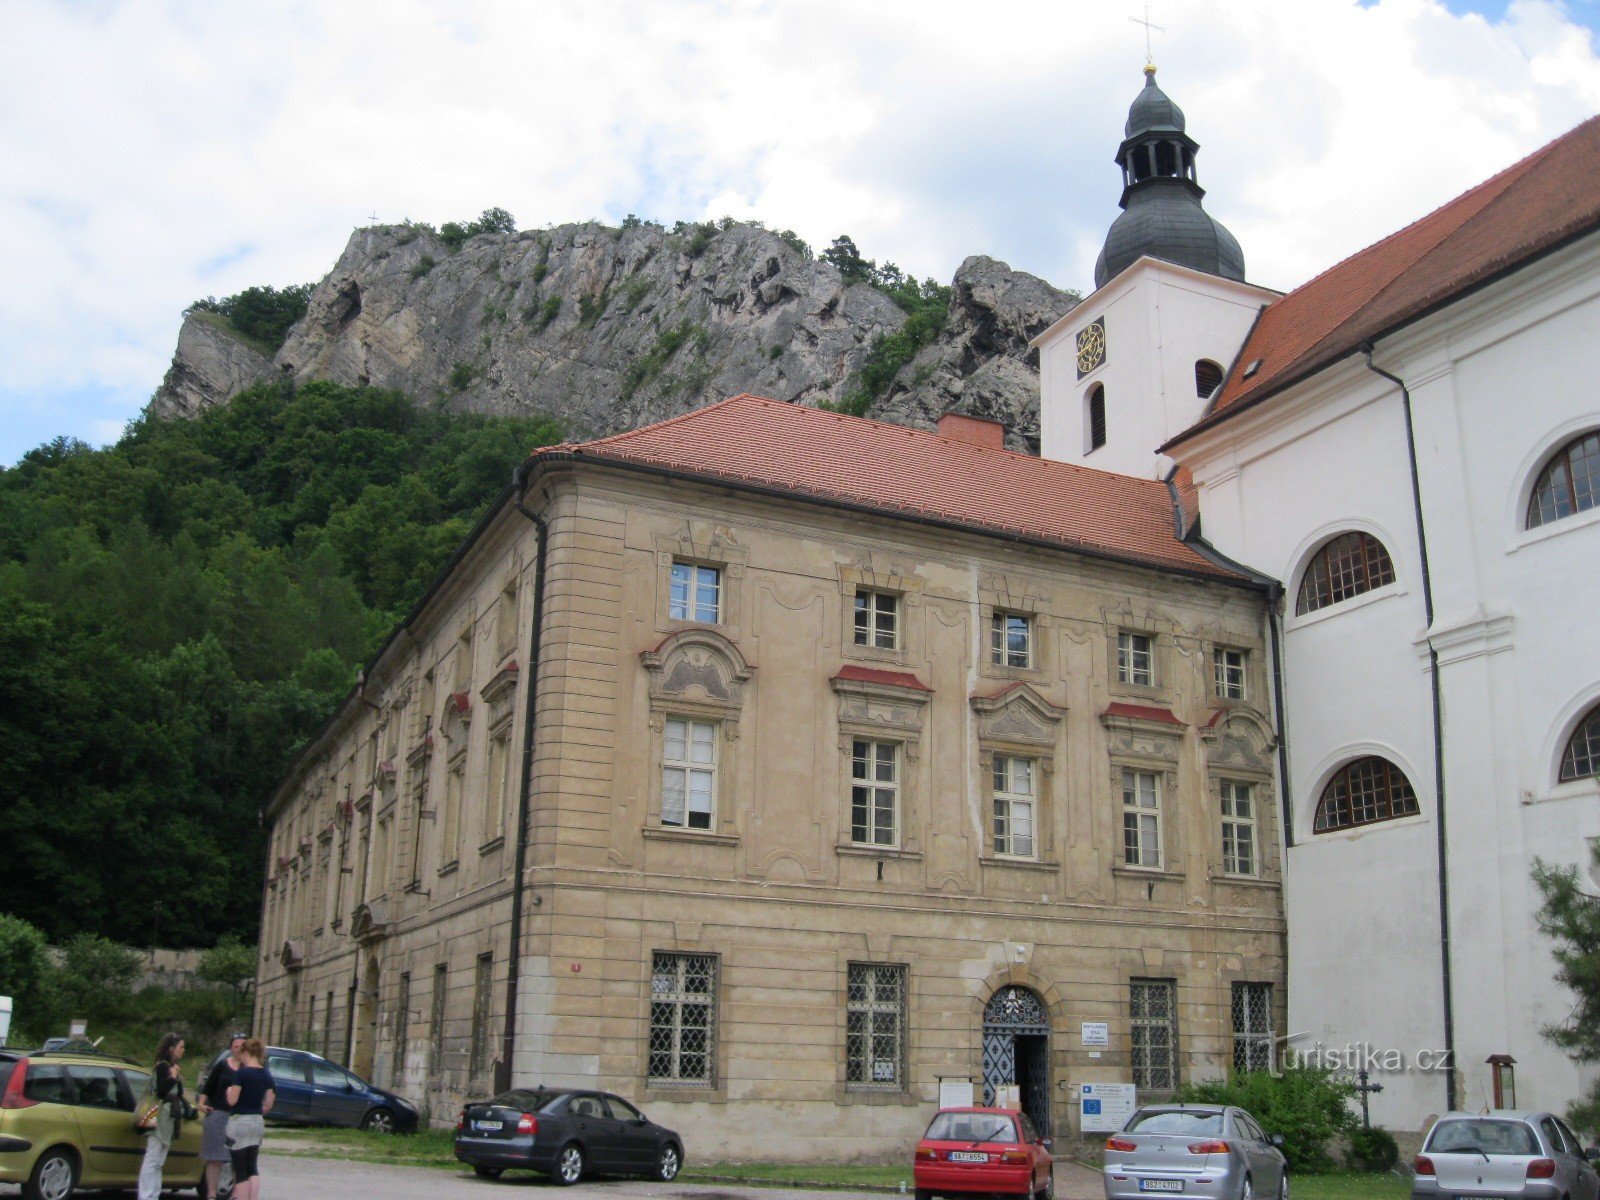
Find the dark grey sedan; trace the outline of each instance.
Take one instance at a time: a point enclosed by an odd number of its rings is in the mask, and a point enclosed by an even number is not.
[[[574,1184],[587,1173],[640,1175],[665,1182],[675,1179],[684,1162],[683,1140],[674,1132],[651,1122],[626,1100],[608,1093],[540,1088],[510,1090],[489,1100],[467,1105],[458,1121],[454,1145],[456,1159],[473,1166],[479,1177],[498,1178],[506,1169],[530,1169],[547,1174],[559,1185]]]
[[[1134,1112],[1122,1131],[1108,1139],[1104,1153],[1104,1183],[1107,1200],[1124,1200],[1155,1195],[1177,1195],[1215,1200],[1251,1200],[1254,1196],[1288,1200],[1287,1162],[1279,1148],[1283,1139],[1267,1134],[1247,1111],[1232,1106],[1175,1104],[1142,1107]]]

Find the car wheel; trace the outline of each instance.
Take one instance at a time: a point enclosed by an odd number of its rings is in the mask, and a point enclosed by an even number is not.
[[[567,1144],[559,1151],[553,1175],[554,1181],[561,1186],[569,1186],[576,1183],[582,1177],[584,1166],[584,1156],[582,1148],[576,1142]]]
[[[1280,1174],[1280,1183],[1277,1195],[1277,1200],[1289,1200],[1290,1194],[1289,1181],[1286,1170]]]
[[[383,1108],[376,1108],[367,1114],[361,1125],[362,1129],[372,1132],[389,1134],[395,1132],[396,1123],[394,1115],[390,1110]]]
[[[474,1170],[475,1174],[480,1178],[495,1180],[499,1179],[503,1173],[501,1168],[490,1167],[483,1165],[475,1165]]]
[[[27,1182],[23,1187],[22,1194],[25,1200],[67,1200],[75,1189],[78,1171],[77,1160],[69,1149],[55,1148],[45,1152],[37,1161]]]
[[[670,1182],[675,1179],[681,1169],[682,1164],[681,1153],[676,1145],[670,1143],[663,1147],[658,1159],[654,1173],[656,1178],[663,1182]]]
[[[928,1189],[915,1189],[915,1200],[934,1200],[934,1193]]]
[[[1253,1200],[1254,1194],[1252,1180],[1247,1175],[1242,1184],[1238,1200]]]
[[[1053,1200],[1054,1191],[1053,1184],[1053,1170],[1048,1176],[1043,1186],[1034,1193],[1034,1200]]]

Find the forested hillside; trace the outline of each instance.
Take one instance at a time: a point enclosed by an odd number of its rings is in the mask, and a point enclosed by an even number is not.
[[[138,421],[116,445],[99,451],[65,439],[38,448],[0,476],[0,911],[30,920],[58,940],[87,929],[133,945],[207,945],[226,933],[254,934],[260,895],[261,859],[258,807],[289,757],[350,686],[358,666],[415,598],[531,449],[560,438],[554,421],[453,413],[418,406],[397,393],[315,382],[297,389],[262,384],[193,421]]]

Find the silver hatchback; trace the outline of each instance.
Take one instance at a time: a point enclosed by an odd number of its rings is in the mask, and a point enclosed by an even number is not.
[[[1200,1197],[1210,1200],[1250,1200],[1253,1196],[1288,1200],[1287,1162],[1279,1147],[1283,1139],[1268,1135],[1248,1112],[1237,1107],[1201,1104],[1146,1106],[1136,1110],[1121,1132],[1108,1139],[1104,1153],[1104,1184],[1107,1200],[1126,1200],[1157,1195]]]
[[[1481,1197],[1526,1198],[1533,1200],[1596,1200],[1600,1195],[1600,1178],[1592,1161],[1600,1151],[1585,1151],[1572,1131],[1560,1118],[1547,1112],[1493,1111],[1486,1114],[1449,1113],[1436,1122],[1414,1164],[1413,1200],[1433,1200]]]

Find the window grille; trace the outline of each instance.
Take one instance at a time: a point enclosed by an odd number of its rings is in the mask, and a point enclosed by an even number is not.
[[[854,604],[854,643],[859,646],[890,650],[898,648],[898,595],[862,589],[856,592]]]
[[[1600,776],[1600,706],[1590,711],[1574,731],[1564,750],[1559,777],[1562,782]]]
[[[994,852],[1001,855],[1032,857],[1035,852],[1035,824],[1036,808],[1035,785],[1036,765],[1033,759],[996,754],[993,767],[993,786]]]
[[[1159,777],[1153,772],[1123,769],[1124,862],[1128,866],[1160,868],[1162,864],[1161,843],[1161,819]]]
[[[715,802],[716,742],[717,726],[712,723],[669,718],[665,723],[663,750],[661,820],[663,825],[705,830],[712,830]]]
[[[1031,667],[1031,620],[1025,615],[996,611],[991,616],[991,660],[996,665],[1025,669]]]
[[[897,843],[898,774],[899,746],[895,743],[855,739],[852,743],[851,834],[853,842],[866,845],[893,846]]]
[[[1131,982],[1130,997],[1132,1075],[1134,1084],[1144,1091],[1169,1092],[1175,1089],[1177,1082],[1176,1059],[1177,1035],[1175,1004],[1175,980],[1135,980]]]
[[[1213,652],[1214,678],[1215,695],[1219,698],[1229,700],[1244,700],[1246,696],[1246,653],[1241,650],[1217,646]]]
[[[1388,552],[1378,540],[1363,532],[1350,532],[1332,539],[1314,555],[1301,580],[1296,607],[1296,615],[1304,615],[1393,583],[1395,579],[1393,564]]]
[[[1416,795],[1404,773],[1388,760],[1378,757],[1364,757],[1347,764],[1327,784],[1319,801],[1313,830],[1319,833],[1379,822],[1416,814],[1420,811]]]
[[[1118,634],[1118,677],[1121,682],[1146,686],[1153,684],[1153,663],[1152,638],[1148,635],[1124,631]]]
[[[1526,524],[1531,529],[1594,507],[1600,502],[1600,430],[1577,437],[1562,448],[1542,470],[1536,482],[1529,506]]]
[[[1234,982],[1232,989],[1233,1064],[1235,1072],[1271,1071],[1274,1061],[1274,1041],[1272,1025],[1272,985],[1265,983]]]
[[[847,968],[846,1083],[852,1087],[900,1090],[905,1086],[905,1016],[906,970],[905,966],[852,963]]]
[[[720,619],[721,570],[719,568],[674,561],[671,570],[669,608],[669,618],[677,620],[688,620],[705,623],[717,623]]]
[[[1223,868],[1227,874],[1251,876],[1257,874],[1258,867],[1256,849],[1256,814],[1252,784],[1225,780],[1220,784],[1220,796],[1222,820]]]
[[[713,956],[655,952],[653,956],[648,1077],[654,1083],[712,1086],[715,1078],[715,1027],[718,960]]]

